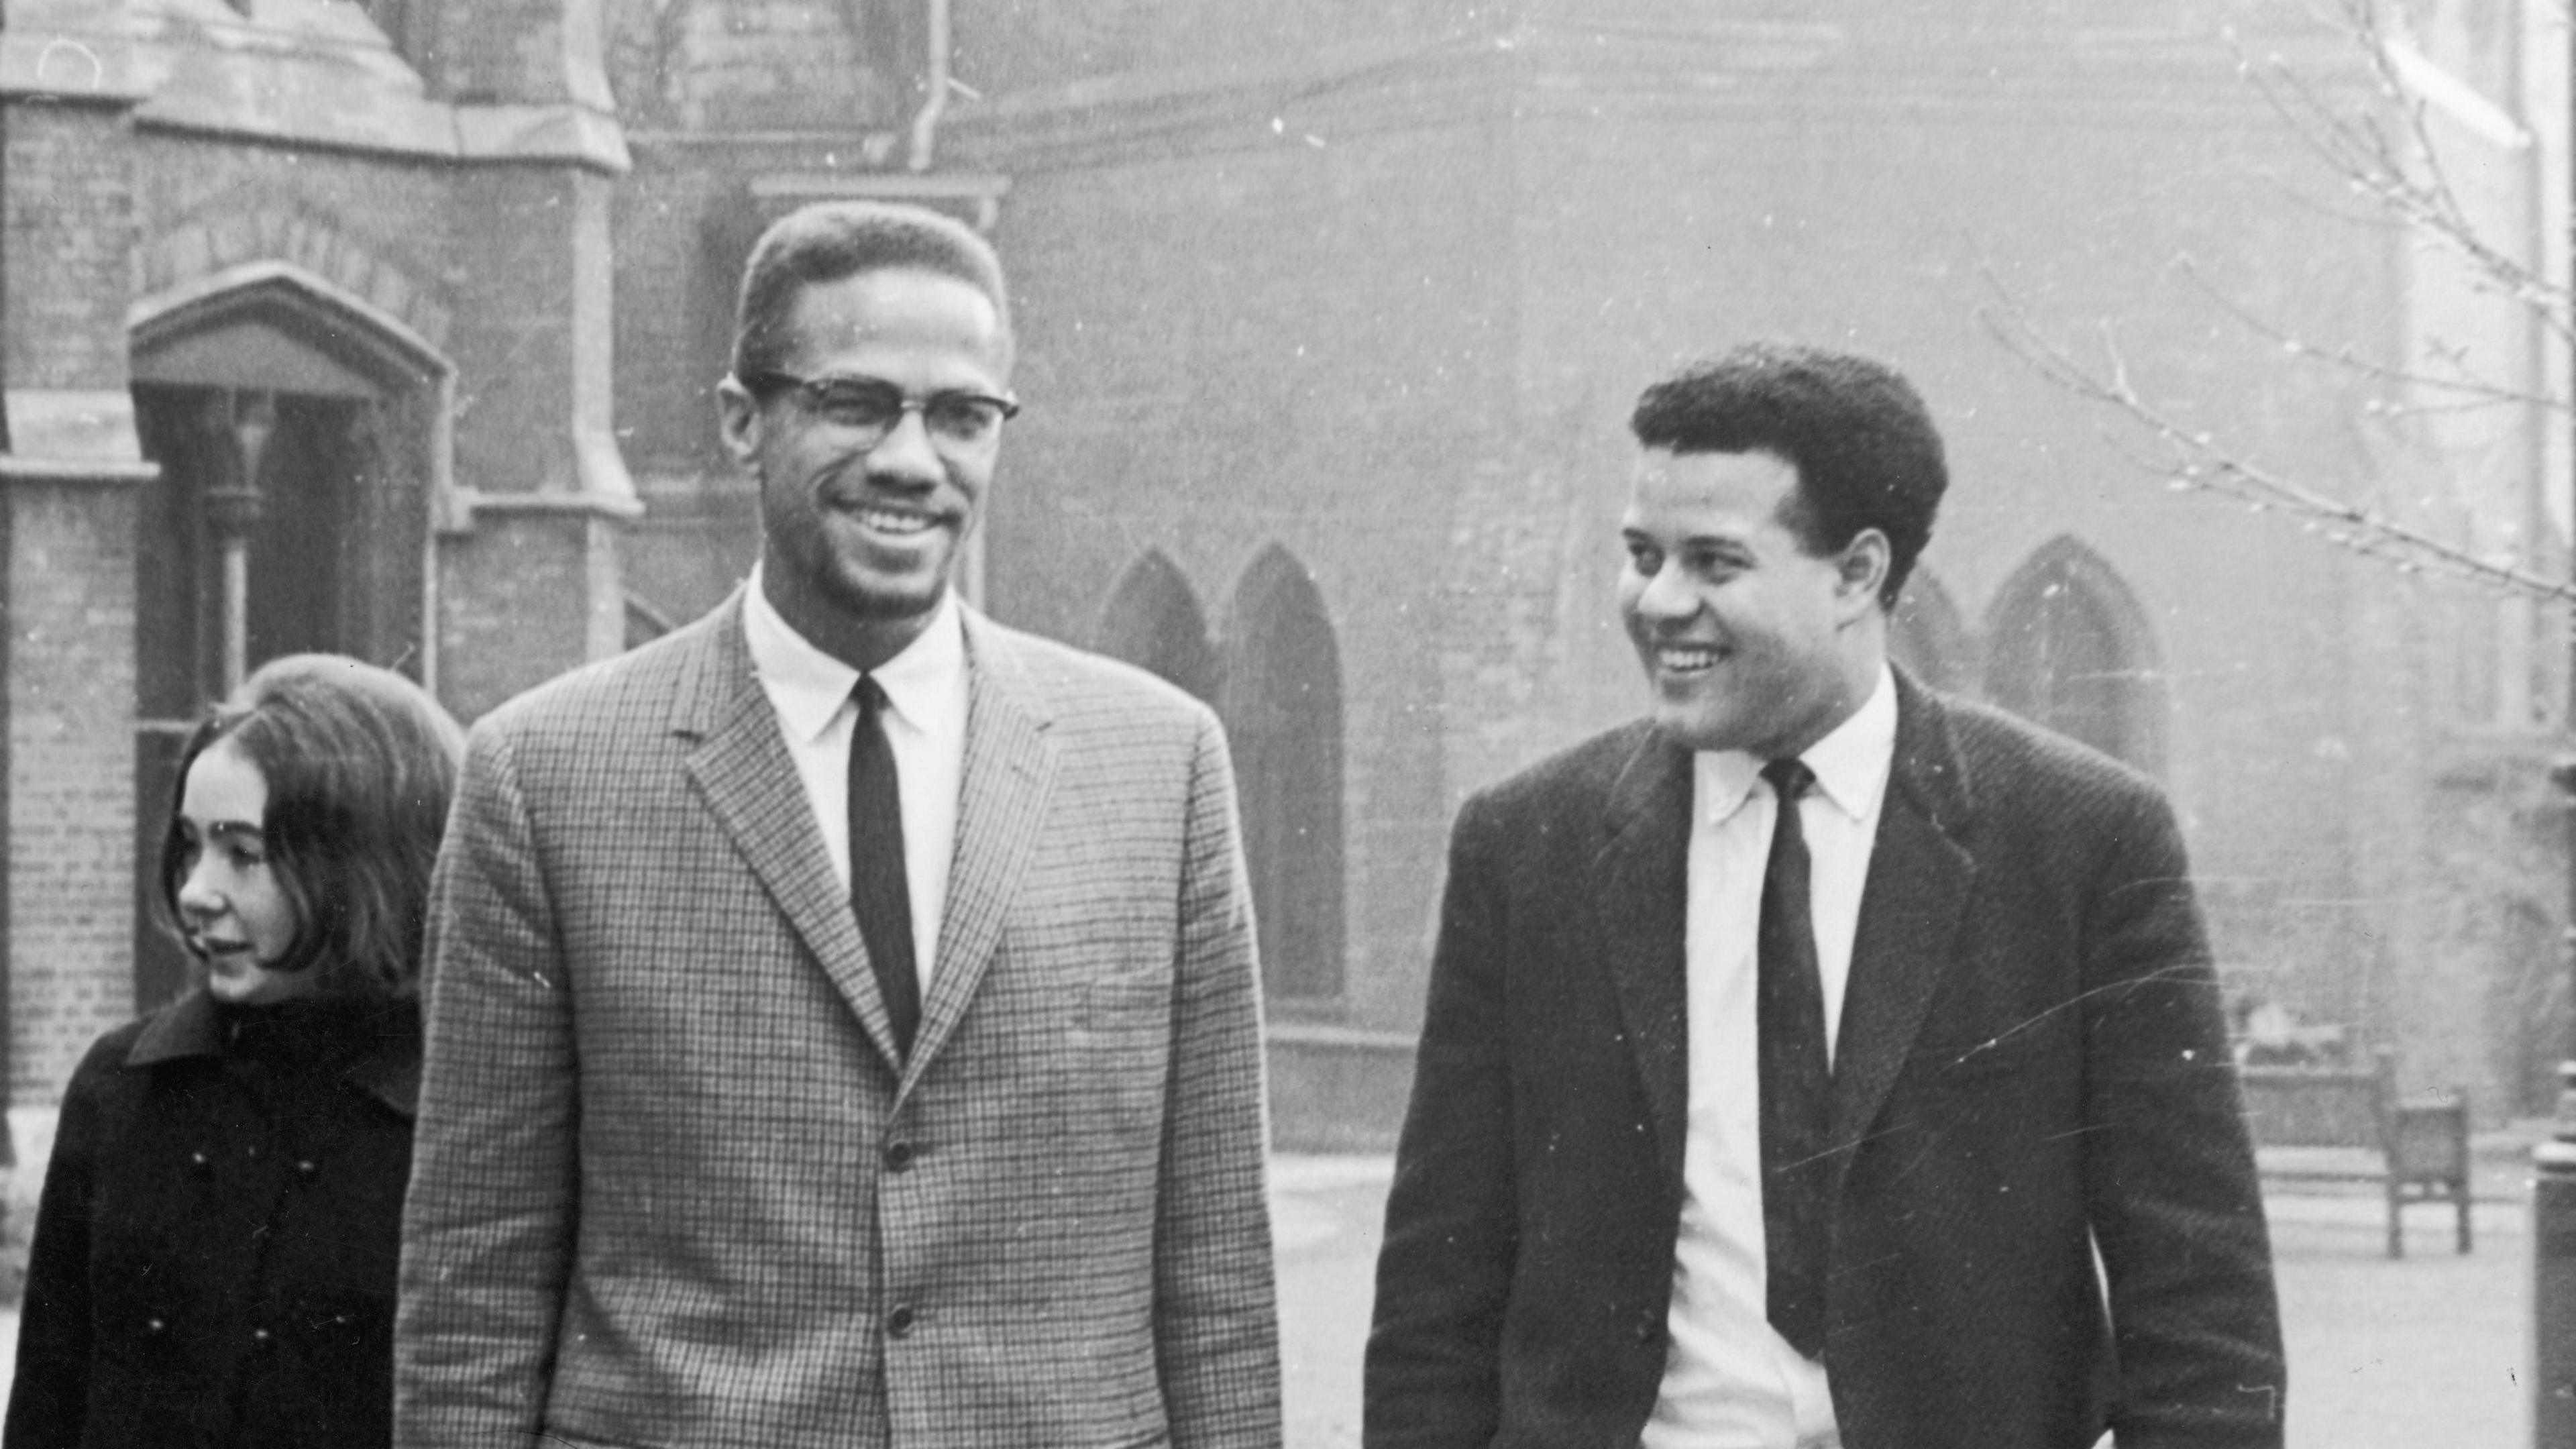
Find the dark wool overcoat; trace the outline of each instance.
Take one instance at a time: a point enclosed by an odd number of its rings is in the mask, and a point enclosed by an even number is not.
[[[5,1449],[221,1446],[363,1446],[389,1443],[391,1342],[401,1206],[410,1163],[419,1056],[416,1003],[307,1002],[260,1008],[221,1008],[199,991],[103,1037],[81,1062],[66,1095],[37,1217]]]
[[[1924,691],[1900,673],[1896,750],[1862,902],[1832,1075],[1826,1365],[1843,1442],[1851,1449],[2089,1449],[2107,1426],[2122,1449],[2279,1449],[2283,1364],[2257,1179],[2228,1056],[2218,994],[2173,815],[2152,783],[2104,757],[1991,710]],[[1365,1375],[1368,1449],[1633,1449],[1661,1388],[1687,1132],[1686,865],[1694,774],[1690,752],[1643,722],[1599,737],[1471,799],[1457,821],[1412,1105],[1397,1157]]]

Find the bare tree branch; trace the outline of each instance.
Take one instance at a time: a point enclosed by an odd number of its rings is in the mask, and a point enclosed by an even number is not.
[[[2252,333],[2278,345],[2289,355],[2328,363],[2374,381],[2453,396],[2452,406],[2384,403],[2378,410],[2388,414],[2457,411],[2494,406],[2536,406],[2564,413],[2570,410],[2570,400],[2548,393],[2494,383],[2476,375],[2456,348],[2439,355],[2452,366],[2454,375],[2444,376],[2372,361],[2359,356],[2349,343],[2331,349],[2308,341],[2265,320],[2219,288],[2188,254],[2178,257],[2172,267],[2200,292]]]
[[[2576,603],[2576,583],[2544,577],[2511,564],[2488,559],[2367,507],[2345,502],[2228,452],[2211,433],[2190,429],[2145,399],[2130,379],[2127,363],[2107,322],[2101,329],[2105,358],[2100,368],[2087,367],[2038,332],[2021,309],[2009,301],[1979,308],[1979,319],[1998,342],[2044,378],[2086,400],[2114,409],[2144,428],[2167,452],[2163,461],[2141,460],[2142,465],[2167,477],[2175,489],[2208,491],[2240,500],[2259,512],[2276,510],[2309,526],[2328,542],[2352,552],[2392,563],[2400,571],[2456,578],[2508,593],[2546,602]]]
[[[2403,224],[2461,257],[2482,289],[2511,299],[2561,344],[2576,345],[2576,332],[2569,328],[2570,289],[2491,243],[2471,218],[2451,183],[2428,119],[2428,104],[2413,93],[2396,66],[2391,40],[2382,27],[2371,0],[2336,0],[2338,18],[2330,22],[2345,34],[2379,94],[2402,127],[2402,136],[2392,138],[2377,115],[2340,105],[2277,56],[2258,61],[2240,51],[2239,68],[2285,124],[2353,188]]]

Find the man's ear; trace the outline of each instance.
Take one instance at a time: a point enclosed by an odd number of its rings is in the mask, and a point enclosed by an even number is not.
[[[1855,534],[1836,559],[1838,575],[1836,591],[1838,609],[1846,617],[1856,617],[1865,610],[1875,608],[1892,564],[1892,548],[1885,534],[1876,528],[1864,528]]]
[[[765,428],[765,418],[761,405],[737,379],[729,375],[719,383],[717,390],[720,435],[728,453],[739,466],[749,470],[754,466]]]

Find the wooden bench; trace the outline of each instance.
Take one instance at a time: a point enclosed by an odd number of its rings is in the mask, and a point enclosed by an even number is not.
[[[2396,1093],[2394,1053],[2382,1048],[2367,1067],[2247,1065],[2239,1069],[2247,1117],[2264,1178],[2285,1181],[2382,1181],[2386,1192],[2389,1257],[2404,1256],[2401,1210],[2409,1201],[2450,1201],[2456,1212],[2458,1253],[2472,1251],[2470,1168],[2466,1093],[2456,1089],[2439,1098],[2401,1101]]]

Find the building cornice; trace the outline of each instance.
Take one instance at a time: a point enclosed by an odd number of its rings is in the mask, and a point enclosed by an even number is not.
[[[119,487],[147,483],[159,475],[159,465],[142,457],[131,392],[119,389],[83,388],[11,388],[0,394],[8,424],[11,452],[0,456],[0,482],[74,486]]]
[[[149,461],[117,463],[98,460],[66,459],[0,454],[0,484],[30,484],[57,487],[125,488],[145,485],[160,477],[160,464]]]
[[[451,504],[457,514],[443,525],[442,533],[471,532],[481,517],[498,515],[539,516],[588,516],[620,522],[638,519],[646,512],[642,502],[632,497],[620,498],[587,491],[501,492],[459,488],[452,491]]]
[[[461,105],[428,98],[418,78],[382,45],[344,39],[272,36],[248,29],[211,38],[194,31],[185,40],[127,24],[122,30],[81,28],[77,17],[50,10],[34,26],[0,32],[0,99],[12,103],[104,106],[129,111],[137,129],[454,164],[571,166],[619,176],[632,167],[622,131],[613,116],[573,103]]]

